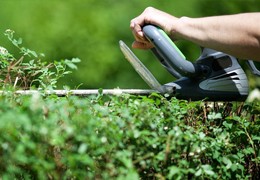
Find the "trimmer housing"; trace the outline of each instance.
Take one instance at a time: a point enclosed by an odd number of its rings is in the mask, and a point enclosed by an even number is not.
[[[181,99],[186,99],[197,100],[206,99],[214,101],[235,101],[243,101],[247,98],[248,94],[249,88],[247,77],[245,73],[239,64],[236,58],[220,52],[215,52],[210,49],[204,48],[203,51],[202,56],[196,61],[197,65],[205,66],[203,71],[196,76],[190,77],[182,77],[175,81],[164,85],[168,87],[172,87],[171,95],[173,95]],[[203,55],[207,55],[204,58]]]

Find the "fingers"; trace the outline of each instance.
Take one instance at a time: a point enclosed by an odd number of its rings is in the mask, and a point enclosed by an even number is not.
[[[146,24],[150,24],[151,23],[150,21],[150,17],[153,13],[154,9],[155,8],[149,7],[145,9],[140,15],[133,19],[132,18],[130,26],[133,30],[133,28],[137,28],[136,24],[137,25],[141,27]]]
[[[133,35],[135,39],[135,40],[132,45],[133,48],[142,49],[148,49],[153,47],[153,46],[147,39],[144,34],[142,30],[142,28],[139,24],[133,23],[131,23],[130,27],[131,27]]]
[[[139,47],[137,48],[148,47],[152,47],[151,43],[147,40],[143,33],[142,28],[145,24],[152,24],[157,26],[164,30],[171,38],[177,39],[176,36],[176,27],[177,29],[179,22],[179,18],[178,18],[167,13],[159,10],[152,7],[147,7],[141,14],[135,18],[131,20],[130,25],[130,27],[133,33],[136,42],[133,43],[133,47]]]
[[[132,30],[132,32],[134,36],[137,40],[141,40],[139,41],[145,40],[145,38],[144,34],[142,30],[142,27],[138,24],[134,22],[130,24],[132,25],[130,26]]]
[[[133,48],[142,49],[149,49],[153,47],[153,45],[148,41],[143,32],[141,27],[140,26],[135,24],[136,28],[135,26],[132,31],[133,33],[133,37],[134,35],[135,40],[132,45]]]
[[[148,49],[153,47],[153,46],[147,39],[144,34],[142,30],[142,28],[145,24],[149,24],[149,18],[148,11],[151,11],[152,8],[146,8],[146,9],[142,14],[135,18],[131,20],[130,25],[130,27],[135,38],[135,40],[133,44],[132,45],[133,48],[144,49]]]

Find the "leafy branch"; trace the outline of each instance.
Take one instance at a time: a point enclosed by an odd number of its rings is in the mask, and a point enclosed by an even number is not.
[[[0,47],[0,86],[4,88],[7,87],[11,87],[25,89],[29,89],[33,88],[40,89],[53,89],[57,87],[57,83],[59,79],[71,73],[67,68],[73,69],[77,69],[76,64],[80,62],[80,59],[76,58],[69,60],[67,59],[58,61],[50,62],[42,61],[41,57],[44,57],[44,54],[39,54],[34,51],[20,45],[22,44],[22,38],[14,39],[14,31],[10,30],[6,30],[4,34],[10,41],[20,52],[23,55],[19,58],[15,58],[13,54],[9,53],[4,47]]]

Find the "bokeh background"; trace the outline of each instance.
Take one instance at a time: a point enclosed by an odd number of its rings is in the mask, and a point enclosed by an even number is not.
[[[16,53],[14,48],[4,35],[5,29],[10,29],[15,31],[15,37],[21,37],[23,40],[23,46],[40,53],[45,53],[45,61],[51,61],[79,57],[82,61],[78,66],[78,70],[60,81],[59,87],[66,85],[74,88],[80,85],[79,89],[94,88],[146,88],[148,87],[125,59],[119,48],[118,40],[123,40],[127,45],[131,46],[133,39],[129,26],[130,20],[139,14],[148,6],[152,6],[172,14],[179,17],[183,16],[196,17],[247,12],[260,11],[260,0],[154,0],[48,0],[0,0],[0,46],[7,48],[11,53]],[[165,83],[174,80],[160,65],[150,51],[137,50],[133,50],[136,54],[152,72],[161,83]],[[185,41],[181,41],[176,43],[189,60],[195,60],[199,54],[199,48],[194,44]],[[257,78],[253,77],[253,81],[252,86],[255,86]]]

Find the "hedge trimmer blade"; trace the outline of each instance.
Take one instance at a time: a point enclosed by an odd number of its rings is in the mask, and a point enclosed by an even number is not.
[[[125,56],[125,57],[130,63],[134,68],[136,71],[147,84],[153,89],[161,93],[165,92],[165,91],[163,87],[156,79],[152,74],[145,66],[135,55],[125,43],[121,40],[119,42],[120,48],[123,53]]]

